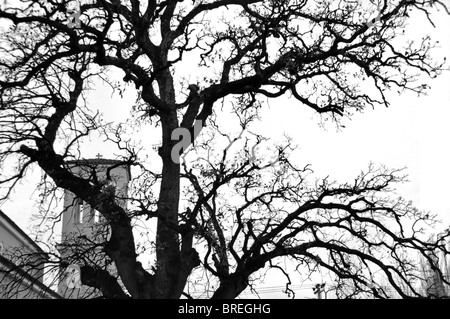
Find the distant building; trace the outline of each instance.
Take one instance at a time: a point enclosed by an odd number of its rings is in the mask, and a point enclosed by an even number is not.
[[[42,249],[19,227],[5,214],[0,209],[0,299],[55,299],[62,298],[43,283],[44,269],[44,265],[48,261],[48,257]],[[24,259],[28,262],[23,263]]]
[[[58,283],[58,292],[53,291],[43,283],[44,271],[45,264],[49,262],[49,257],[30,237],[7,216],[0,210],[0,299],[36,299],[45,298],[49,299],[64,298],[94,298],[99,296],[96,290],[81,284],[80,267],[85,265],[100,266],[114,274],[116,268],[99,247],[94,249],[96,243],[104,243],[109,237],[109,229],[98,211],[67,190],[64,195],[64,201],[62,215],[62,230],[61,243],[57,246],[62,262],[60,270],[61,277]],[[113,192],[119,204],[125,207],[128,190],[128,184],[131,178],[129,166],[118,160],[103,159],[100,155],[95,159],[87,159],[65,162],[74,174],[83,178],[102,183],[104,192]]]
[[[64,204],[62,218],[62,235],[61,244],[57,247],[61,257],[65,264],[61,270],[65,274],[59,284],[58,293],[67,298],[73,299],[84,298],[94,298],[98,296],[95,290],[87,286],[81,285],[80,266],[87,265],[99,266],[111,273],[115,272],[114,266],[106,255],[99,248],[109,237],[109,229],[98,211],[67,190],[64,196]],[[129,182],[131,178],[129,167],[119,160],[104,159],[99,157],[95,159],[86,159],[66,162],[74,174],[88,180],[95,180],[103,185],[103,192],[113,192],[119,204],[125,208]],[[97,242],[99,247],[95,248]]]

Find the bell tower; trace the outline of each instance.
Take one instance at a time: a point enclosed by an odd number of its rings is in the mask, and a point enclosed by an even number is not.
[[[89,265],[100,266],[114,272],[114,266],[108,263],[108,257],[101,251],[101,246],[109,237],[109,229],[100,213],[88,204],[67,190],[64,195],[64,204],[62,216],[62,231],[61,242],[58,248],[61,258],[64,264],[61,268],[62,274],[58,287],[58,293],[66,298],[74,299],[83,298],[93,298],[97,296],[93,288],[81,285],[80,272],[80,266]],[[113,192],[116,197],[116,201],[124,208],[126,208],[126,196],[128,192],[128,184],[131,178],[129,166],[118,160],[104,159],[98,154],[96,159],[85,159],[66,162],[72,173],[82,178],[103,184],[104,191]]]

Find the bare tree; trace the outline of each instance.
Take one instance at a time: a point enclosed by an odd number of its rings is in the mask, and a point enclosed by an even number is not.
[[[420,260],[421,272],[420,274],[422,279],[421,282],[421,288],[428,297],[433,298],[450,298],[450,286],[448,282],[450,278],[450,266],[448,256],[444,255],[429,254],[427,257],[421,256]]]
[[[437,6],[448,11],[443,2],[434,0],[367,1],[366,5],[353,1],[272,0],[112,1],[101,0],[78,1],[25,0],[17,4],[2,5],[0,18],[9,28],[1,33],[0,74],[0,155],[2,196],[5,200],[33,166],[42,169],[42,219],[51,223],[58,221],[62,213],[46,209],[45,205],[61,197],[61,190],[69,191],[102,215],[107,232],[102,241],[74,238],[72,254],[62,259],[55,249],[51,250],[56,267],[68,265],[67,258],[80,265],[81,283],[95,289],[97,296],[108,298],[177,298],[202,285],[206,296],[217,298],[234,298],[252,284],[253,277],[258,271],[271,267],[286,275],[289,291],[290,273],[281,265],[280,260],[291,260],[300,274],[307,276],[319,269],[328,270],[337,280],[344,296],[366,294],[380,298],[387,297],[379,287],[385,280],[403,297],[422,297],[414,285],[416,265],[410,253],[449,252],[439,243],[449,237],[448,232],[433,242],[425,239],[425,226],[435,223],[435,218],[414,208],[408,201],[389,197],[392,185],[405,181],[402,172],[372,165],[349,183],[337,183],[327,179],[312,180],[310,166],[300,167],[290,161],[291,141],[275,146],[275,155],[268,160],[259,154],[266,137],[249,132],[250,124],[258,119],[266,100],[290,94],[299,106],[306,106],[339,125],[341,119],[365,108],[389,104],[384,91],[396,88],[423,94],[428,86],[415,82],[417,73],[437,77],[445,65],[430,58],[435,45],[429,37],[402,45],[396,42],[411,12],[423,13],[431,20],[430,11]],[[115,142],[121,157],[120,163],[136,170],[127,198],[120,198],[107,186],[109,181],[97,178],[95,168],[84,178],[73,173],[68,162],[82,158],[82,142],[96,132]],[[133,91],[137,97],[132,109],[133,120],[117,124],[105,123],[88,94],[100,83],[108,83],[116,92]],[[135,128],[160,127],[161,145],[156,149],[162,164],[147,163],[141,153],[153,146],[137,143],[126,131],[127,126]],[[138,244],[135,231],[154,221],[155,237],[148,236],[148,245]],[[221,122],[229,111],[235,116],[234,125],[240,128],[241,134],[226,131]],[[153,268],[145,267],[138,259],[146,254],[155,260]],[[94,250],[102,253],[101,263],[90,255]],[[374,90],[361,90],[360,83],[365,80]],[[120,204],[125,200],[132,204],[129,209]]]

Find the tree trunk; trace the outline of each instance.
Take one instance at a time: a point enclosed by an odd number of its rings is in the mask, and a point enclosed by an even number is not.
[[[231,274],[228,278],[221,280],[221,284],[212,297],[212,299],[234,299],[240,295],[241,292],[245,290],[248,285],[247,277],[239,274]]]
[[[181,294],[176,289],[180,267],[180,247],[178,227],[178,216],[180,189],[180,165],[172,160],[171,156],[171,152],[174,146],[178,142],[171,139],[172,133],[179,125],[175,105],[175,94],[172,76],[169,69],[164,69],[159,75],[157,80],[161,99],[165,102],[167,109],[162,110],[161,115],[162,137],[162,145],[159,151],[163,164],[161,185],[158,204],[158,215],[156,241],[156,256],[157,260],[156,265],[154,298],[179,298]],[[167,56],[162,53],[158,64],[164,67],[167,63]]]
[[[156,252],[157,262],[155,278],[155,298],[179,298],[179,296],[172,295],[178,276],[180,261],[180,254],[179,235],[177,230],[178,222],[178,214],[180,187],[180,165],[175,163],[171,158],[171,150],[176,142],[171,140],[171,133],[178,125],[176,111],[170,111],[161,117],[163,136],[163,141],[160,153],[163,163],[162,178],[158,206],[158,215],[156,245]]]

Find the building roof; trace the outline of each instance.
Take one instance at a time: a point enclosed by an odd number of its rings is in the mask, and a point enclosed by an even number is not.
[[[31,248],[36,252],[41,253],[45,256],[47,256],[46,254],[39,245],[37,245],[35,241],[30,238],[21,228],[8,217],[5,213],[0,210],[0,224],[4,225],[7,229],[9,229],[12,235],[13,235],[20,241],[24,244]]]
[[[11,274],[13,279],[20,275],[20,280],[29,285],[33,291],[43,294],[52,298],[62,298],[60,295],[53,291],[43,283],[36,278],[29,274],[11,261],[5,257],[0,255],[0,273]],[[25,245],[44,258],[48,260],[48,256],[44,250],[34,241],[12,220],[2,211],[0,209],[0,224],[13,236],[20,242]]]
[[[18,278],[24,283],[29,285],[33,291],[38,293],[42,293],[43,295],[48,296],[54,299],[62,299],[63,297],[56,292],[52,290],[46,285],[40,281],[36,278],[35,278],[6,258],[0,255],[0,265],[7,269],[0,269],[0,273],[4,272],[6,275],[11,274],[14,279],[18,280],[17,276],[21,276]]]
[[[99,158],[96,158],[92,159],[85,159],[71,160],[64,162],[68,164],[83,165],[109,165],[122,164],[128,166],[125,164],[123,164],[124,162],[120,160],[108,159]]]

